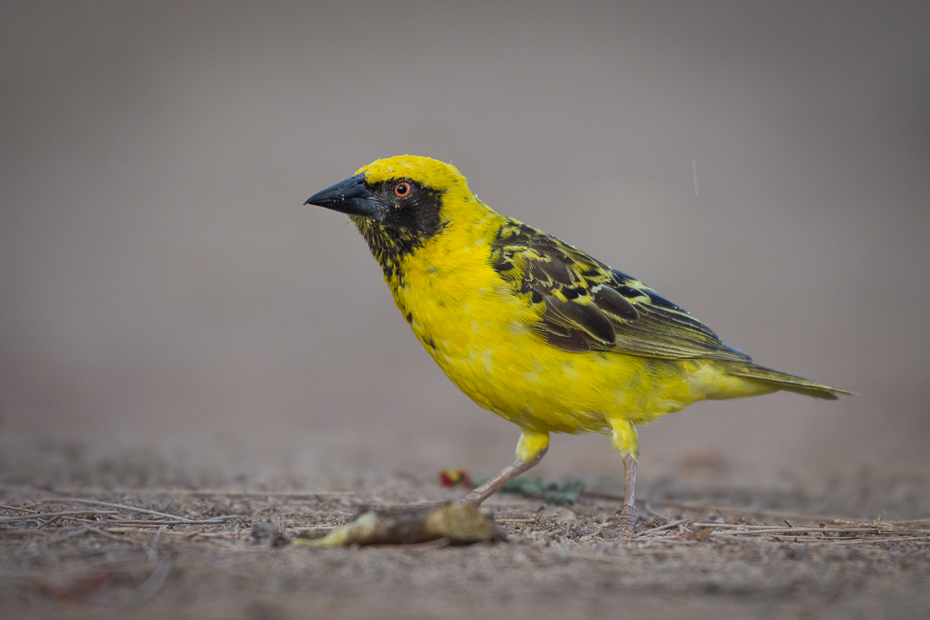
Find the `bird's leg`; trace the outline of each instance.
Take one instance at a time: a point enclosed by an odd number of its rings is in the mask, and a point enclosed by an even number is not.
[[[631,454],[623,457],[625,473],[624,498],[624,504],[621,511],[620,524],[621,532],[627,536],[631,536],[635,533],[636,519],[636,512],[634,492],[637,463]]]
[[[465,501],[479,505],[494,493],[516,477],[527,471],[539,463],[549,448],[547,447],[541,450],[536,457],[527,462],[519,459],[483,484],[475,489],[465,497]]]
[[[609,418],[609,422],[612,430],[612,446],[622,454],[625,472],[624,499],[624,504],[620,513],[620,524],[621,533],[627,536],[631,536],[635,533],[636,518],[635,499],[634,495],[635,481],[637,463],[636,459],[639,453],[638,440],[638,434],[634,424],[624,418]]]

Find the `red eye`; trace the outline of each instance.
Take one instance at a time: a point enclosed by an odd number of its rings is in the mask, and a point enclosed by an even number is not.
[[[399,182],[394,187],[394,191],[395,195],[402,198],[408,196],[411,191],[411,185],[407,182]]]

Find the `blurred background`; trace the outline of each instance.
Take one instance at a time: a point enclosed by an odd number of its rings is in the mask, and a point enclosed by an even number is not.
[[[31,2],[4,2],[0,11],[0,428],[6,453],[22,445],[62,442],[80,451],[149,450],[207,455],[217,448],[301,472],[457,467],[488,475],[511,461],[519,430],[474,405],[446,379],[410,333],[361,238],[342,215],[301,204],[307,197],[379,157],[410,153],[451,161],[488,205],[566,240],[654,287],[762,364],[854,391],[860,395],[830,403],[785,393],[742,401],[700,403],[641,430],[642,474],[709,462],[765,471],[930,470],[930,417],[927,404],[930,288],[930,4],[923,2],[480,3],[394,2]],[[541,472],[559,475],[618,475],[622,468],[606,437],[556,437]]]

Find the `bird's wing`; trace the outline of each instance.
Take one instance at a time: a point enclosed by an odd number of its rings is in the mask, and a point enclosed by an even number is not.
[[[514,294],[539,309],[539,321],[533,326],[549,345],[569,352],[616,351],[639,356],[666,359],[750,360],[747,355],[725,344],[707,327],[688,313],[635,279],[609,267],[586,254],[548,235],[514,220],[500,229],[492,245],[491,264],[511,287]]]

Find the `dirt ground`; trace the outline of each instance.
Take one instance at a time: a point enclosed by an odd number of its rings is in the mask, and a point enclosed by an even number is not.
[[[508,540],[495,544],[450,547],[443,540],[415,545],[323,549],[271,543],[272,538],[252,538],[253,524],[273,524],[289,538],[329,531],[368,507],[455,499],[463,490],[442,488],[435,473],[367,472],[300,479],[280,471],[260,476],[200,471],[150,449],[127,453],[116,459],[96,459],[67,444],[3,448],[0,469],[0,616],[7,618],[394,618],[714,618],[725,617],[930,618],[930,475],[864,472],[842,476],[795,476],[790,483],[756,488],[716,469],[712,458],[705,458],[706,475],[642,477],[639,533],[632,540],[617,535],[618,490],[595,482],[574,504],[559,506],[538,498],[499,494],[488,502]]]

